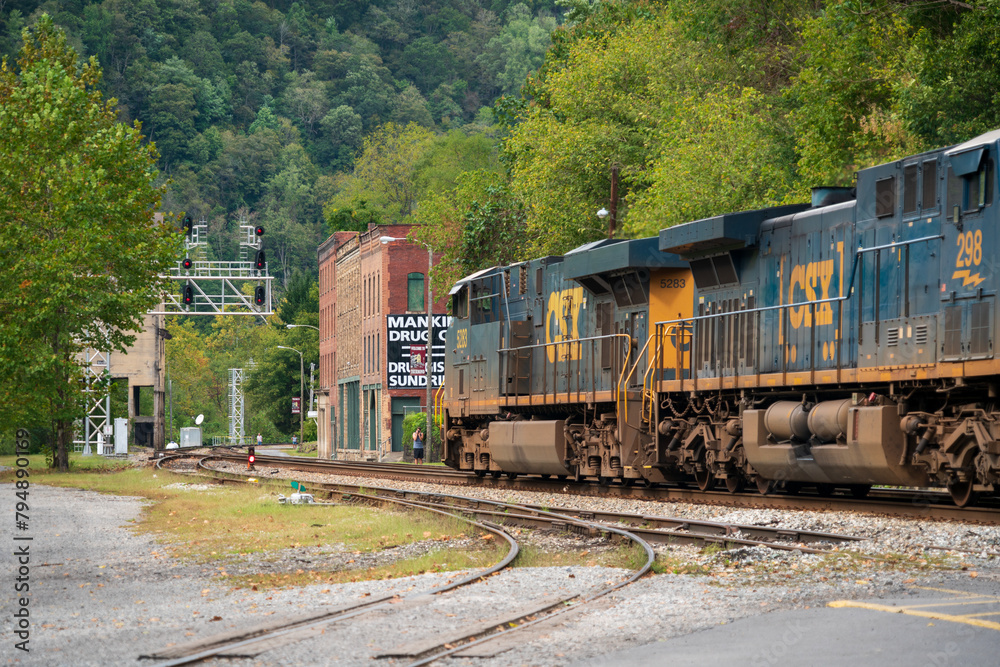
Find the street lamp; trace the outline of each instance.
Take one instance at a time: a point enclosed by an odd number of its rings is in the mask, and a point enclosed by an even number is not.
[[[416,240],[416,242],[428,249],[427,294],[427,300],[425,306],[427,321],[427,343],[425,367],[426,381],[426,408],[427,412],[426,431],[427,446],[429,450],[433,431],[432,398],[432,388],[433,342],[432,338],[433,334],[432,326],[433,316],[433,298],[431,277],[433,266],[433,248],[429,245]],[[394,241],[405,241],[409,239],[387,236],[383,236],[379,238],[381,244],[387,244]]]
[[[277,348],[280,349],[290,350],[299,354],[300,358],[300,401],[299,405],[300,423],[300,429],[299,446],[301,449],[302,445],[304,432],[303,411],[304,375],[304,360],[302,352],[294,348],[279,345]]]
[[[286,324],[286,328],[291,329],[301,327],[306,327],[314,329],[318,331],[319,331],[319,328],[315,326],[311,325],[299,324]]]

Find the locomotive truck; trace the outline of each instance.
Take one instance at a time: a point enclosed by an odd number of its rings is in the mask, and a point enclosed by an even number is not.
[[[664,229],[655,238],[595,241],[565,254],[482,270],[459,281],[451,290],[453,320],[448,330],[443,405],[444,458],[448,465],[484,476],[535,474],[631,484],[692,483],[705,491],[720,483],[733,493],[754,484],[761,493],[810,487],[825,495],[841,490],[863,497],[873,485],[947,488],[958,506],[1000,489],[1000,363],[994,353],[1000,273],[996,166],[1000,141],[999,129],[956,146],[934,150],[857,172],[855,188],[816,188],[811,203],[729,213]]]

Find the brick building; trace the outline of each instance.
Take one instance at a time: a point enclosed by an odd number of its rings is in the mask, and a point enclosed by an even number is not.
[[[402,422],[406,412],[423,410],[426,392],[425,376],[420,361],[426,358],[426,313],[428,253],[424,247],[401,240],[381,244],[383,235],[403,239],[412,225],[371,225],[366,232],[336,232],[318,248],[320,284],[320,374],[318,403],[319,457],[351,460],[384,459],[394,452],[402,452]],[[446,293],[436,297],[433,308],[436,340],[446,327]],[[440,360],[434,374],[444,378]]]

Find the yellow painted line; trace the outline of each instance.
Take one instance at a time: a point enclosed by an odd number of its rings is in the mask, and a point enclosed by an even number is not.
[[[974,605],[983,605],[996,604],[997,600],[990,598],[983,599],[981,598],[967,598],[960,602],[945,601],[947,602],[930,602],[921,604],[909,605],[901,605],[900,608],[911,609],[917,609],[925,607],[967,606]]]
[[[989,616],[1000,615],[1000,611],[994,611],[992,612],[988,612],[973,614],[969,614],[963,616],[966,618],[974,618],[978,617]]]
[[[947,593],[962,597],[980,599],[985,598],[1000,601],[1000,597],[980,595],[966,591],[948,589],[935,587],[915,586],[916,589]]]
[[[891,606],[844,600],[827,603],[830,608],[856,608],[891,613],[908,615],[936,620],[960,623],[992,630],[1000,632],[1000,623],[961,616],[950,615]]]

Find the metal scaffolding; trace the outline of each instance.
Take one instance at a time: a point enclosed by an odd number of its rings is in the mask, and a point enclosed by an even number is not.
[[[109,354],[105,351],[89,348],[84,351],[84,369],[86,381],[85,398],[87,410],[83,420],[83,439],[73,440],[74,450],[88,455],[92,452],[103,456],[107,447],[113,451],[112,431],[110,425],[110,394],[105,376],[107,375]],[[80,434],[79,429],[75,429],[75,433]]]
[[[245,428],[244,413],[244,396],[243,392],[244,374],[244,368],[230,368],[229,373],[230,378],[229,393],[229,445],[244,445],[244,432]]]

